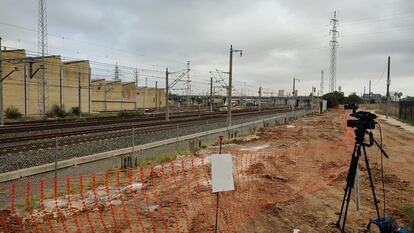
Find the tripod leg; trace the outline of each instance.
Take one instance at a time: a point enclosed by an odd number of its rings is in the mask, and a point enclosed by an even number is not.
[[[356,172],[358,165],[358,161],[361,154],[361,146],[360,144],[356,144],[356,149],[355,149],[351,163],[350,172],[348,175],[347,179],[347,183],[349,187],[349,190],[347,194],[347,198],[346,203],[344,217],[342,226],[341,231],[342,233],[345,231],[345,227],[348,209],[350,201],[352,189],[354,185]]]
[[[343,198],[339,215],[336,225],[339,229],[340,227],[340,219],[341,221],[344,206],[348,191],[348,177],[351,173],[351,170],[353,162],[353,158],[355,154],[356,148],[356,146],[355,145],[352,155],[353,153],[352,159],[350,163],[349,170],[348,169],[347,181],[346,186],[344,190],[344,194]]]
[[[379,219],[381,219],[380,216],[378,204],[378,199],[377,201],[375,190],[373,181],[372,176],[369,165],[369,163],[367,155],[365,146],[363,144],[363,149],[365,158],[365,162],[367,170],[370,183],[370,185],[372,192],[374,200],[374,203],[376,210],[378,218]]]
[[[359,144],[356,144],[354,149],[350,166],[349,171],[347,177],[347,183],[341,209],[338,220],[337,225],[340,226],[340,221],[342,216],[343,210],[345,210],[344,215],[343,221],[341,229],[341,232],[344,232],[347,214],[348,209],[352,190],[355,180],[355,176],[357,168],[358,161],[361,154],[361,149]],[[345,204],[346,201],[346,206]]]
[[[349,185],[349,190],[347,194],[347,197],[345,210],[343,222],[341,230],[342,233],[344,233],[346,221],[348,209],[350,200],[352,187],[354,185],[350,186]]]

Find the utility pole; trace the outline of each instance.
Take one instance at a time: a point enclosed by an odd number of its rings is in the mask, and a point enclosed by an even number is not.
[[[139,87],[138,82],[139,81],[138,78],[139,78],[138,74],[138,70],[136,67],[135,72],[135,80],[136,92],[138,91],[138,85]],[[137,101],[138,103],[138,98],[137,93],[135,93],[135,110],[139,109],[138,108],[138,104]]]
[[[320,90],[320,94],[321,96],[324,95],[324,72],[325,71],[321,70],[321,75]]]
[[[79,72],[78,75],[78,101],[79,113],[79,117],[81,117],[81,72]]]
[[[166,112],[166,121],[169,121],[169,87],[168,74],[169,76],[168,68],[166,68],[166,79],[165,96]]]
[[[139,85],[138,84],[139,78],[138,69],[135,69],[135,79],[136,87],[137,89]]]
[[[312,106],[310,106],[312,110],[313,108],[314,94],[316,90],[316,88],[312,86],[311,95],[311,100],[310,105]]]
[[[158,81],[155,81],[155,104],[156,106],[155,107],[158,112]]]
[[[389,93],[390,79],[390,56],[388,56],[388,63],[387,80],[387,84],[386,101],[386,119],[388,119],[389,113],[389,101],[390,97]]]
[[[339,35],[339,31],[337,31],[337,27],[339,22],[336,17],[336,11],[334,11],[334,16],[331,20],[332,28],[330,31],[331,37],[332,35],[330,42],[331,49],[330,66],[330,87],[329,91],[332,92],[336,91],[336,49],[338,46],[337,36]]]
[[[371,80],[369,80],[369,107],[371,104]]]
[[[187,88],[186,92],[187,96],[187,106],[190,106],[191,105],[190,101],[191,103],[191,97],[190,99],[191,94],[190,77],[189,70],[190,72],[190,61],[187,61]]]
[[[213,97],[213,77],[211,77],[210,80],[210,112],[213,112],[213,100],[214,102]]]
[[[296,102],[295,93],[295,82],[296,80],[294,76],[293,81],[293,85],[292,100],[293,100],[292,111],[296,110],[295,109]]]
[[[258,94],[259,92],[259,113],[262,109],[262,88],[260,85],[259,90]]]
[[[242,50],[233,50],[233,48],[231,44],[230,50],[230,54],[229,69],[229,79],[228,94],[228,98],[227,102],[228,108],[227,122],[229,127],[230,127],[232,122],[231,121],[232,100],[232,70],[233,56],[233,52],[237,52],[241,54],[239,55],[242,56]]]
[[[144,112],[145,112],[146,100],[148,86],[147,85],[147,77],[145,77],[145,86],[144,90],[143,103]]]
[[[243,99],[245,99],[246,93],[246,81],[244,81],[244,85],[243,94]]]
[[[106,112],[107,110],[107,94],[108,90],[106,86],[106,83],[104,87],[105,88],[104,91],[104,105],[105,103],[104,108]]]
[[[366,86],[364,86],[363,99],[365,98],[366,90]]]
[[[3,64],[2,51],[2,42],[1,44],[2,39],[0,36],[0,126],[4,126],[4,120],[3,103],[3,80],[2,82],[3,77],[2,62]]]

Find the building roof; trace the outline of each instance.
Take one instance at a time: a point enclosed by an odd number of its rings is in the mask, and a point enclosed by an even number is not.
[[[123,82],[122,85],[128,85],[135,84],[135,82]]]
[[[105,81],[105,79],[92,79],[91,82]]]
[[[45,58],[59,58],[60,60],[61,56],[59,55],[49,55],[44,57]],[[39,60],[43,58],[40,56],[36,57],[26,57],[33,60]]]
[[[61,63],[63,64],[67,64],[67,65],[71,64],[82,63],[89,63],[89,60],[76,60],[72,61],[66,61]]]
[[[20,51],[18,52],[23,51],[24,53],[25,49],[7,49],[5,46],[3,50],[2,48],[2,52],[15,52]]]
[[[121,82],[121,80],[114,80],[110,81],[107,81],[107,84],[111,84]]]

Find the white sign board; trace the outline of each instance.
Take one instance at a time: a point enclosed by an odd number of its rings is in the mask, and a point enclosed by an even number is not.
[[[211,156],[212,172],[212,189],[213,193],[217,192],[230,191],[234,190],[234,185],[232,169],[232,158],[231,154],[212,154]]]

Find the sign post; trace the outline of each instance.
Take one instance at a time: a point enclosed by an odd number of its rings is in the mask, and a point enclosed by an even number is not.
[[[220,145],[219,154],[215,154],[211,155],[212,171],[211,170],[212,178],[212,189],[213,193],[216,193],[217,202],[216,205],[216,210],[215,233],[217,233],[218,227],[219,202],[220,191],[221,192],[234,190],[234,183],[232,169],[232,154],[221,154],[223,136],[220,136]]]

